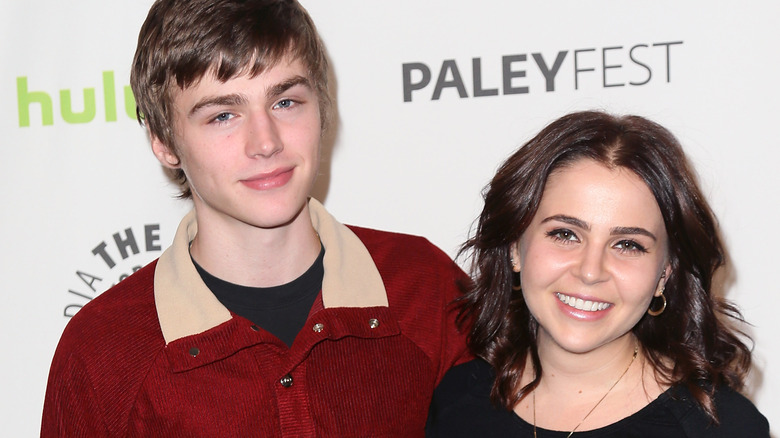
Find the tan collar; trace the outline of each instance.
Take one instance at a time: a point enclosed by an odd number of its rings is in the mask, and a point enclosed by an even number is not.
[[[159,258],[154,277],[154,296],[161,328],[166,343],[191,335],[203,332],[231,319],[231,314],[216,298],[202,281],[190,258],[189,244],[198,232],[194,209],[184,217],[178,228],[172,245]],[[318,233],[325,249],[322,299],[325,307],[364,307],[387,306],[388,302],[383,282],[370,254],[363,244],[353,232],[330,215],[320,203],[312,198],[309,202],[310,217],[314,228]]]

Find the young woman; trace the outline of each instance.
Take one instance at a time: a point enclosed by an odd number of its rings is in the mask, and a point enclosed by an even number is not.
[[[599,112],[579,112],[554,121],[507,160],[489,185],[476,231],[462,250],[472,255],[474,285],[461,302],[461,320],[471,325],[469,344],[478,359],[450,370],[435,393],[429,419],[428,436],[599,437],[769,437],[767,420],[739,393],[751,364],[751,353],[731,324],[743,322],[738,310],[712,292],[713,274],[724,263],[724,252],[712,213],[677,140],[666,129],[642,117],[617,117]]]

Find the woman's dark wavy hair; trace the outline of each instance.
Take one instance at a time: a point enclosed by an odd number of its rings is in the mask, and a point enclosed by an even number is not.
[[[713,214],[699,188],[694,174],[679,143],[671,133],[660,125],[639,116],[614,116],[602,112],[589,111],[569,114],[553,122],[506,160],[484,192],[484,207],[472,237],[463,245],[460,255],[468,254],[472,264],[473,287],[460,301],[460,322],[471,324],[469,345],[474,353],[488,361],[495,368],[497,377],[491,395],[495,404],[511,409],[539,384],[542,369],[536,346],[537,323],[530,313],[520,293],[513,293],[510,248],[523,234],[537,211],[547,179],[552,172],[582,159],[591,159],[610,168],[630,169],[648,185],[660,208],[668,236],[671,273],[665,285],[666,309],[659,317],[645,315],[632,329],[661,382],[686,385],[713,422],[718,422],[712,397],[715,388],[724,384],[740,390],[751,365],[751,351],[741,339],[745,335],[731,324],[745,322],[736,307],[712,293],[713,274],[724,262],[724,253]],[[527,385],[519,387],[529,353],[535,379]]]

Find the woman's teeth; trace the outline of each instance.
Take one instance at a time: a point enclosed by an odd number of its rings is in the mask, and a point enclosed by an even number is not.
[[[597,311],[603,310],[611,306],[609,303],[592,301],[573,297],[559,293],[555,293],[558,299],[565,304],[575,308],[579,310],[592,312]]]

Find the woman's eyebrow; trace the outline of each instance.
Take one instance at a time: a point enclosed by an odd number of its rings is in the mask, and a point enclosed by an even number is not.
[[[546,218],[541,221],[541,223],[544,223],[555,220],[569,224],[586,230],[590,230],[590,225],[586,222],[578,218],[561,214],[557,214]]]
[[[651,232],[643,228],[639,227],[613,227],[610,231],[611,235],[643,235],[657,241],[656,236]]]

